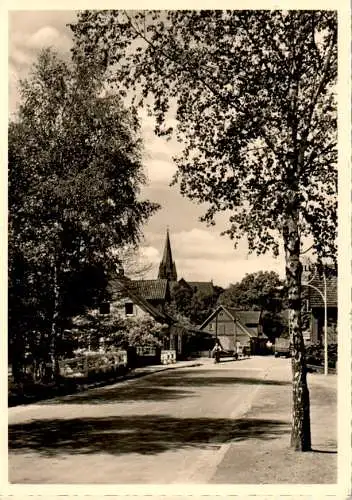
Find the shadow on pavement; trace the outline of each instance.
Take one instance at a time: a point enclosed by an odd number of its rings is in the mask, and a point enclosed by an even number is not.
[[[42,402],[43,405],[63,404],[110,404],[129,401],[165,401],[196,396],[196,392],[191,388],[204,387],[211,387],[217,385],[290,385],[289,382],[256,378],[252,377],[233,377],[233,370],[221,370],[220,372],[205,370],[198,370],[195,372],[191,370],[183,370],[171,373],[167,372],[152,374],[147,377],[135,380],[133,384],[123,382],[113,386],[72,394]]]
[[[63,404],[110,404],[129,401],[161,401],[174,400],[186,397],[192,397],[193,391],[186,391],[178,389],[169,389],[158,386],[163,384],[157,384],[153,385],[145,380],[140,380],[134,384],[121,384],[110,387],[95,389],[81,393],[77,393],[54,399],[40,403],[44,405]]]
[[[238,420],[209,418],[174,418],[164,415],[118,417],[41,420],[34,421],[24,424],[17,424],[9,427],[9,451],[14,452],[33,451],[46,456],[53,456],[62,453],[78,454],[105,453],[116,455],[135,453],[144,455],[161,453],[165,451],[188,447],[209,448],[217,448],[226,442],[234,442],[252,439],[261,439],[266,440],[273,439],[288,431],[290,423],[283,421],[243,418]]]
[[[282,386],[291,385],[291,382],[278,380],[263,379],[254,377],[234,376],[232,370],[211,371],[207,370],[199,370],[195,371],[184,371],[176,373],[172,373],[164,374],[158,381],[158,385],[163,386],[171,386],[175,385],[179,386],[198,386],[227,385],[237,384],[252,385],[273,385]]]

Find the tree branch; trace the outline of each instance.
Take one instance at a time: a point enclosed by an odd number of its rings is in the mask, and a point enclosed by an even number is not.
[[[312,245],[302,252],[301,251],[299,255],[303,255],[308,252],[308,251],[314,247],[314,244],[312,244]]]

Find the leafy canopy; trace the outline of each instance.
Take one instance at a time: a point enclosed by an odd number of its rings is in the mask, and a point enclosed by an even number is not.
[[[58,313],[61,322],[86,300],[89,287],[94,296],[98,293],[92,285],[92,271],[113,266],[120,254],[116,250],[127,245],[134,246],[140,238],[142,225],[158,209],[156,204],[140,199],[140,189],[145,181],[142,162],[142,146],[137,117],[131,110],[124,107],[119,97],[106,95],[99,72],[80,63],[70,64],[63,61],[52,51],[46,50],[41,53],[28,78],[21,83],[20,92],[21,102],[17,116],[9,125],[8,177],[9,181],[9,323],[10,356],[23,355],[24,348],[33,331],[50,332],[54,313]],[[104,285],[96,280],[97,288]]]
[[[112,248],[137,242],[141,233],[141,226],[157,208],[155,204],[139,199],[140,186],[145,182],[142,164],[142,145],[136,116],[124,107],[118,97],[104,95],[102,82],[92,68],[76,64],[70,66],[49,50],[44,50],[40,55],[29,78],[21,84],[21,103],[16,121],[9,123],[9,215],[10,238],[13,248],[35,262],[49,261],[54,257],[62,262],[63,268],[69,270],[79,263],[102,262],[113,258]]]
[[[70,26],[74,33],[76,55],[84,53],[87,60],[102,65],[111,84],[125,96],[127,90],[134,91],[134,105],[147,106],[156,119],[156,133],[168,136],[174,132],[184,146],[182,153],[175,159],[178,169],[175,181],[180,183],[180,192],[192,199],[209,204],[203,220],[211,224],[219,211],[230,211],[228,235],[236,240],[247,234],[250,249],[261,253],[271,250],[277,255],[279,248],[277,233],[283,234],[288,218],[294,213],[298,220],[300,240],[310,236],[314,243],[313,248],[320,258],[335,256],[336,222],[337,157],[336,142],[336,99],[334,91],[337,72],[337,17],[334,11],[205,11],[85,11],[79,13],[77,23]],[[169,120],[174,114],[176,118],[175,129],[168,127]]]
[[[283,287],[284,283],[280,279],[278,274],[272,271],[268,272],[259,271],[259,272],[248,274],[238,283],[232,284],[220,295],[219,302],[223,305],[240,309],[254,309],[270,311],[280,311],[283,307],[283,300],[285,291]]]

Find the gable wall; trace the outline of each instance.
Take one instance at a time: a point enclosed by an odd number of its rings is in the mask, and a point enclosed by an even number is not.
[[[115,299],[113,298],[110,304],[110,314],[115,316],[119,316],[123,318],[130,317],[144,318],[149,316],[149,314],[143,310],[139,305],[134,304],[133,309],[133,315],[127,315],[126,317],[125,310],[125,304],[133,302],[129,297],[121,297],[123,298]]]

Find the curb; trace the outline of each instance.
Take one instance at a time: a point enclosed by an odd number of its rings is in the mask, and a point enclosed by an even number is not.
[[[201,366],[205,363],[200,362],[196,362],[186,365],[178,365],[177,362],[175,364],[165,365],[149,365],[155,367],[150,370],[141,368],[137,368],[141,372],[136,372],[134,368],[131,371],[112,379],[106,379],[108,380],[93,383],[77,384],[73,390],[68,388],[60,393],[60,388],[58,388],[57,392],[46,397],[35,396],[31,397],[29,396],[19,397],[20,402],[17,403],[13,400],[8,400],[8,408],[12,408],[22,406],[26,406],[47,400],[54,399],[82,392],[93,389],[110,386],[125,381],[136,379],[156,373],[168,370]]]
[[[201,362],[196,362],[198,363],[194,363],[187,365],[180,366],[176,363],[171,365],[164,365],[152,370],[146,370],[139,372],[134,372],[127,374],[124,378],[124,380],[129,379],[139,378],[143,376],[147,376],[156,373],[168,370],[176,369],[187,368],[202,366],[204,364]]]

